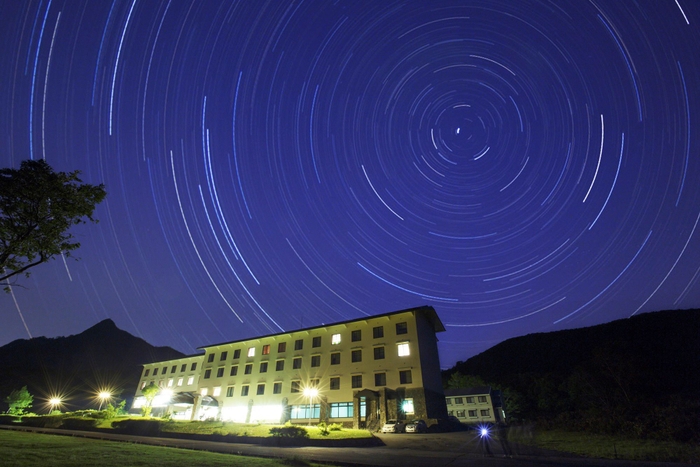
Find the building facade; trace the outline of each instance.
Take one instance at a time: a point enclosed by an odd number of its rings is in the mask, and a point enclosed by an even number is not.
[[[456,417],[461,423],[470,424],[493,423],[505,423],[505,413],[502,405],[500,392],[492,390],[490,386],[482,386],[468,388],[446,389],[444,392],[448,415]]]
[[[370,317],[243,340],[200,347],[205,353],[175,360],[145,365],[134,402],[134,410],[146,403],[140,390],[150,383],[160,386],[162,391],[152,404],[154,413],[168,411],[177,419],[214,419],[251,423],[313,423],[324,421],[348,426],[374,428],[391,418],[436,420],[447,416],[440,371],[436,333],[446,330],[433,307],[419,307]]]

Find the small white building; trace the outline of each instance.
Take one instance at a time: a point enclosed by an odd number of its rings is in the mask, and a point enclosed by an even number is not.
[[[444,390],[448,416],[454,416],[462,423],[468,424],[491,423],[505,423],[506,419],[502,404],[500,391],[493,391],[490,386],[479,386],[479,387],[448,389]]]

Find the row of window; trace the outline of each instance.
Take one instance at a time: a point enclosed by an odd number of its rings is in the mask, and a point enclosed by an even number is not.
[[[401,322],[395,324],[396,335],[403,335],[408,333],[408,329],[407,322]],[[377,326],[373,328],[373,338],[384,338],[384,326]],[[362,330],[353,330],[351,333],[351,342],[357,342],[362,340]],[[316,336],[312,338],[312,348],[317,348],[322,346],[322,336]],[[331,335],[331,344],[336,345],[341,343],[341,333],[336,333]],[[294,341],[294,351],[303,350],[304,343],[304,339],[298,339]],[[286,352],[287,342],[281,342],[277,344],[277,352],[282,353]],[[262,355],[269,355],[271,350],[271,344],[265,344],[261,348]],[[256,353],[256,347],[249,347],[247,351],[247,357],[255,357]],[[219,354],[219,361],[226,361],[228,357],[228,351],[224,351]],[[233,360],[240,359],[241,353],[241,349],[235,349],[233,352]],[[207,362],[212,363],[216,358],[216,353],[210,353],[207,357]]]
[[[461,410],[456,410],[456,417],[461,418],[465,418],[467,417],[466,413],[468,412],[468,418],[477,418],[477,410],[467,410],[469,411]],[[490,409],[482,409],[479,411],[481,417],[490,417]],[[455,411],[448,411],[448,416],[455,416]]]
[[[410,356],[409,342],[397,343],[397,353],[399,357]],[[374,360],[380,360],[385,358],[385,346],[373,348]],[[351,362],[355,363],[362,362],[362,349],[356,349],[351,351]],[[330,354],[330,365],[338,365],[341,363],[341,352],[334,352]],[[310,366],[313,368],[321,366],[321,355],[313,355],[310,359]],[[302,357],[294,357],[292,360],[292,369],[297,370],[302,368]],[[270,362],[264,361],[259,363],[259,373],[264,373],[268,372]],[[284,371],[285,367],[285,360],[275,360],[275,371]],[[244,374],[249,375],[253,373],[253,364],[249,363],[244,365]],[[238,365],[234,365],[230,367],[229,376],[238,376]],[[216,378],[224,377],[225,367],[220,367],[216,369]],[[208,379],[212,377],[212,369],[206,369],[204,372],[204,379]]]
[[[454,404],[457,405],[463,405],[465,399],[467,404],[475,404],[475,396],[470,396],[465,398],[462,397],[454,397]],[[478,403],[487,403],[487,396],[477,396]],[[453,399],[451,398],[446,398],[446,405],[452,405]]]
[[[187,371],[187,364],[185,363],[180,366],[180,372],[184,372]],[[190,367],[190,371],[195,371],[197,366],[197,362],[193,362]],[[170,373],[176,373],[178,365],[172,365]],[[167,366],[162,368],[161,374],[163,375],[167,374],[168,368]],[[157,376],[160,368],[154,368],[152,376]],[[144,373],[144,377],[149,376],[150,369],[145,369]]]
[[[412,370],[399,370],[399,380],[400,384],[412,384]],[[374,373],[374,386],[379,387],[387,385],[386,373]],[[351,388],[363,388],[363,375],[351,375]],[[341,390],[341,377],[329,377],[329,390]],[[290,386],[290,393],[303,393],[302,380],[293,380]],[[282,382],[274,382],[272,385],[272,394],[281,394],[283,389]],[[266,391],[266,383],[259,383],[256,387],[255,395],[264,395]],[[240,396],[248,396],[250,392],[250,384],[241,385]],[[226,390],[226,397],[233,397],[235,394],[235,386],[228,386]],[[309,387],[320,387],[320,379],[312,379],[309,383]],[[212,393],[214,397],[221,395],[221,387],[214,387]],[[208,394],[208,388],[203,388],[199,390],[203,396]],[[171,386],[173,380],[170,380],[168,385]]]

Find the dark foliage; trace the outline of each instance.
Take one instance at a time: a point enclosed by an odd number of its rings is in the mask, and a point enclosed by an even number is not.
[[[117,431],[121,433],[134,435],[147,436],[157,436],[161,434],[161,424],[166,422],[155,420],[150,420],[146,419],[142,420],[127,419],[127,420],[116,421],[112,423],[112,427]]]
[[[288,426],[276,427],[270,428],[270,434],[272,437],[295,438],[308,438],[309,434],[305,428],[300,426],[290,425],[292,426]]]

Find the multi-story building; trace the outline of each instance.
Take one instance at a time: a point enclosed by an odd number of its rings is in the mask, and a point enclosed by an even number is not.
[[[302,423],[325,421],[357,427],[374,427],[388,419],[422,418],[431,421],[447,416],[441,380],[436,333],[446,330],[433,308],[425,306],[316,327],[201,347],[204,353],[176,360],[145,365],[136,395],[134,409],[145,404],[141,389],[152,382],[162,387],[160,397],[153,402],[154,412],[169,410],[176,419],[217,419],[244,422],[283,423],[287,421]]]
[[[505,423],[505,414],[502,404],[500,391],[493,391],[490,386],[479,386],[479,387],[448,389],[444,390],[446,404],[449,416],[455,416],[460,422],[468,424],[491,423]]]

